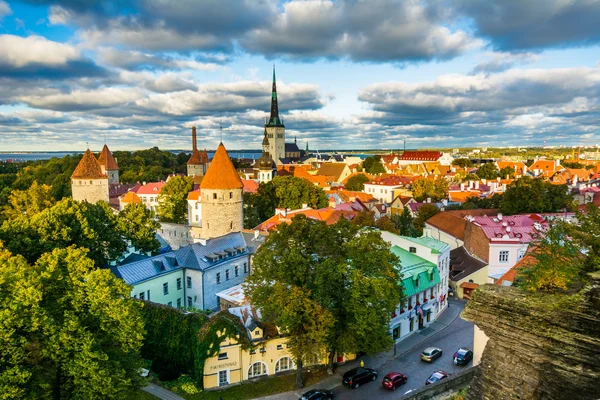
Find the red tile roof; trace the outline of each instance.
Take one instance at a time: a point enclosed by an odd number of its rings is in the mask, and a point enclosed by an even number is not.
[[[436,161],[442,157],[442,153],[438,151],[406,151],[400,156],[399,160],[422,161]]]
[[[116,161],[106,144],[105,144],[98,158],[98,162],[105,167],[105,170],[118,170],[119,168]]]
[[[207,171],[201,183],[201,189],[243,189],[243,184],[222,142],[218,147]]]
[[[87,149],[84,155],[78,164],[71,176],[72,179],[98,179],[107,178],[107,175],[102,173],[101,165],[91,151]]]
[[[121,202],[124,203],[140,203],[141,201],[140,197],[134,192],[130,192],[132,191],[128,192],[121,198]]]
[[[160,182],[151,182],[144,185],[143,185],[137,189],[136,193],[139,195],[151,195],[158,194],[161,192],[162,188],[165,184],[166,183],[162,181]]]
[[[254,193],[258,190],[259,184],[259,183],[254,180],[248,179],[242,179],[243,187],[243,192],[250,193]]]

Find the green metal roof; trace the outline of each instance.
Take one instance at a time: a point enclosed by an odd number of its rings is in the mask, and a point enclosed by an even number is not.
[[[406,296],[411,296],[434,286],[440,283],[440,276],[436,265],[398,246],[392,246],[390,251],[400,259],[401,271],[403,278],[404,292]]]
[[[422,245],[427,247],[431,249],[433,254],[437,254],[445,249],[450,246],[448,244],[427,236],[419,237],[417,238],[405,236],[401,236],[401,237],[414,243]]]

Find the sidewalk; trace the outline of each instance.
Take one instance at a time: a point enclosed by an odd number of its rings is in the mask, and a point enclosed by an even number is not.
[[[430,324],[427,328],[420,332],[418,331],[395,345],[396,349],[396,353],[394,356],[394,348],[378,354],[374,356],[363,356],[356,360],[337,367],[334,374],[322,381],[314,385],[297,390],[258,398],[253,400],[296,400],[300,398],[302,394],[309,390],[318,388],[332,390],[341,385],[341,379],[344,373],[351,369],[358,367],[360,359],[364,360],[366,366],[374,369],[378,369],[391,359],[399,357],[406,353],[443,330],[453,322],[459,315],[462,311],[466,302],[461,300],[456,300],[450,299],[448,308],[440,315],[436,321]]]

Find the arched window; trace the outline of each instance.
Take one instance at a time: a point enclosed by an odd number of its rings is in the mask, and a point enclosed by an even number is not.
[[[289,357],[283,357],[277,361],[275,369],[275,373],[289,370],[294,369],[294,364],[291,358]]]
[[[267,365],[263,362],[258,361],[254,363],[249,367],[248,372],[248,378],[252,378],[268,374]]]

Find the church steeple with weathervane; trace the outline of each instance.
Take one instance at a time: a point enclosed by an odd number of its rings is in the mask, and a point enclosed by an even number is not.
[[[269,153],[273,160],[277,161],[285,157],[285,128],[282,120],[279,115],[276,82],[275,68],[273,65],[273,76],[271,100],[271,109],[269,118],[265,120],[265,126],[266,136],[269,143]]]

